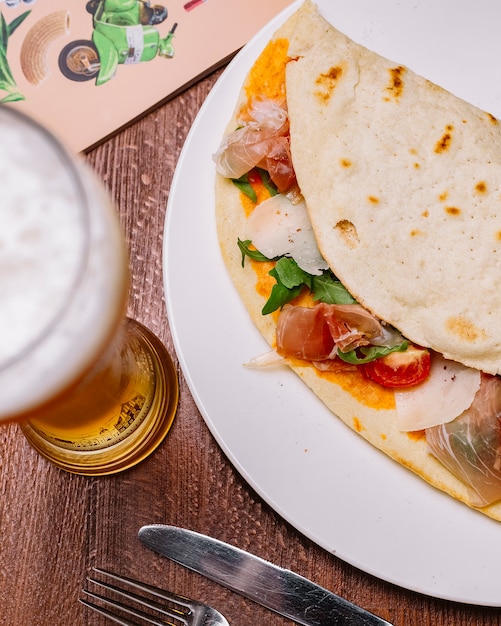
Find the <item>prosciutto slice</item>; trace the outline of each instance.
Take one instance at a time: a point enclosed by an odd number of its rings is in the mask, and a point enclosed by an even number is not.
[[[277,341],[277,352],[282,356],[302,359],[314,362],[335,359],[338,349],[345,352],[371,343],[375,339],[380,338],[385,335],[382,325],[373,315],[358,304],[342,305],[320,303],[311,308],[288,304],[283,307],[278,318],[276,335]]]
[[[296,179],[291,156],[289,140],[289,124],[287,112],[285,105],[269,99],[254,100],[244,116],[238,120],[239,125],[237,129],[225,137],[214,156],[217,172],[224,177],[237,179],[247,173],[255,167],[260,167],[268,171],[271,179],[280,193],[287,191],[296,185]]]
[[[498,377],[482,374],[480,387],[470,407],[454,420],[446,424],[426,429],[426,440],[434,455],[458,478],[471,489],[471,505],[482,507],[501,499],[501,381]]]

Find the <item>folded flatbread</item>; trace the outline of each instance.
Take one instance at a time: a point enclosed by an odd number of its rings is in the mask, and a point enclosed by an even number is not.
[[[435,349],[447,357],[492,374],[501,373],[501,293],[497,281],[501,267],[501,124],[494,118],[408,70],[364,48],[332,29],[311,6],[295,27],[288,54],[298,59],[287,66],[287,101],[291,126],[291,144],[295,170],[323,256],[352,294],[379,317],[397,326],[405,336],[422,345]]]
[[[497,120],[398,64],[383,58],[354,42],[328,24],[309,0],[280,27],[247,76],[226,134],[238,127],[241,107],[253,97],[286,98],[290,127],[290,143],[295,172],[322,256],[355,299],[377,317],[398,329],[406,338],[472,368],[495,375],[501,371],[501,296],[497,284],[501,247],[501,127]],[[309,363],[289,359],[288,364],[334,414],[373,445],[438,488],[473,507],[470,488],[431,454],[423,432],[401,432],[397,425],[394,392],[368,380],[358,371],[321,372]],[[236,241],[245,237],[247,218],[253,207],[230,179],[216,175],[216,218],[220,245],[225,264],[252,319],[272,348],[276,344],[276,315],[262,315],[261,311],[274,282],[268,275],[269,265],[243,261]],[[478,509],[501,521],[501,502]]]

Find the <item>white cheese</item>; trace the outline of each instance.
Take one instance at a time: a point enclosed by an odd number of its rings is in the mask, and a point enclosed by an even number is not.
[[[304,200],[293,204],[285,194],[279,194],[266,200],[258,205],[247,220],[246,235],[257,249],[268,258],[272,258],[285,255],[293,258],[301,269],[313,275],[319,275],[324,270],[328,269],[328,265],[319,251]]]
[[[281,356],[274,350],[267,351],[269,352],[252,357],[248,362],[244,363],[244,366],[250,368],[257,368],[273,366],[278,365],[282,365],[286,364],[285,359]]]
[[[447,423],[453,420],[470,407],[479,388],[481,375],[479,371],[465,366],[456,362],[444,359],[439,354],[433,354],[430,375],[428,379],[420,385],[406,390],[399,390],[395,392],[395,397],[398,426],[400,431],[416,431]]]

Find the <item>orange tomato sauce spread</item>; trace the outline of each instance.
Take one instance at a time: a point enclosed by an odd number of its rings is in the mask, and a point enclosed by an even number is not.
[[[287,52],[289,43],[287,39],[281,39],[270,41],[252,68],[249,74],[245,87],[246,95],[249,100],[258,95],[264,97],[272,99],[285,99],[285,71],[286,65],[289,60]]]
[[[285,99],[285,69],[289,58],[287,53],[288,47],[288,39],[277,39],[269,43],[250,71],[245,89],[248,102],[254,97],[259,96],[275,99]],[[394,409],[395,405],[393,391],[367,379],[359,369],[346,371],[322,372],[306,361],[295,361],[295,365],[312,367],[318,376],[330,381],[348,392],[361,403],[374,409],[389,410]],[[262,262],[250,261],[257,278],[255,290],[264,298],[268,297],[275,281],[269,274],[274,262]],[[257,197],[257,204],[269,197],[269,193],[260,181],[252,181],[252,185]],[[256,205],[249,197],[242,193],[241,202],[246,215],[250,215]],[[307,296],[300,296],[301,304],[306,305],[311,304],[311,299]]]

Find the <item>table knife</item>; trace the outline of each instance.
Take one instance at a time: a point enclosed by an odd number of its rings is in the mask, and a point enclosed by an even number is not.
[[[392,626],[390,623],[323,588],[307,579],[289,570],[284,569],[234,546],[187,529],[164,525],[147,525],[139,529],[138,537],[148,547],[173,561],[190,569],[299,624],[306,626]]]

